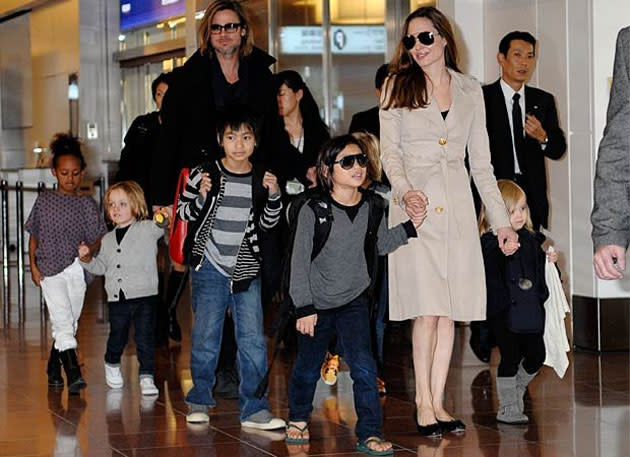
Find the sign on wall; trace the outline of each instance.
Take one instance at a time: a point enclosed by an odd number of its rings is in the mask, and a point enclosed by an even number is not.
[[[331,48],[333,54],[384,54],[386,49],[386,31],[384,26],[339,26],[333,25],[330,30]],[[315,55],[323,53],[322,28],[317,26],[285,26],[280,29],[280,53],[285,54]]]

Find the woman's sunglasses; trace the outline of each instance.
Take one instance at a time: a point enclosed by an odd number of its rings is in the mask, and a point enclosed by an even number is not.
[[[239,23],[228,23],[224,24],[211,24],[210,26],[210,30],[212,34],[220,34],[223,29],[226,33],[233,33],[235,32],[240,28],[241,24]]]
[[[361,168],[365,168],[368,162],[368,158],[366,154],[356,154],[352,155],[348,155],[332,163],[335,164],[339,163],[341,167],[346,170],[350,170],[354,167],[355,161]]]
[[[429,31],[424,31],[426,32],[421,32],[416,35],[407,35],[403,37],[402,42],[406,50],[410,50],[414,48],[417,39],[421,44],[428,46],[432,45],[435,41],[434,33]]]

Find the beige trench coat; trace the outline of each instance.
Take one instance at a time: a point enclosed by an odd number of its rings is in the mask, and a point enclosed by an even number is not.
[[[423,191],[429,199],[428,215],[418,232],[419,236],[389,255],[389,315],[391,320],[402,320],[423,316],[447,316],[457,321],[484,320],[486,316],[486,295],[484,267],[469,176],[464,163],[468,146],[471,174],[487,210],[488,219],[493,229],[510,225],[508,215],[494,177],[485,122],[485,109],[481,86],[473,77],[450,71],[452,103],[447,117],[444,121],[435,99],[425,108],[380,110],[380,136],[383,167],[392,185],[392,201],[389,208],[389,225],[393,226],[408,219],[401,197],[408,191],[414,189]]]

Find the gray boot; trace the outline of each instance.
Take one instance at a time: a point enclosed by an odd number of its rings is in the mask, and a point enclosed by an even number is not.
[[[538,372],[531,374],[527,373],[523,367],[522,362],[519,366],[518,371],[516,375],[516,387],[518,407],[520,412],[523,413],[524,409],[524,396],[527,390],[528,385],[534,378]]]
[[[512,377],[496,377],[497,392],[499,400],[499,409],[496,417],[497,421],[508,424],[524,424],[528,423],[528,417],[518,410],[518,406],[516,384],[516,376]]]

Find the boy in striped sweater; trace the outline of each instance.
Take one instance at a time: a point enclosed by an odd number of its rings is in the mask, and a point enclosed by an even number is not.
[[[203,423],[209,421],[208,408],[216,405],[212,395],[225,315],[229,306],[234,321],[240,379],[239,394],[240,420],[242,426],[268,430],[285,427],[284,421],[271,415],[267,398],[256,398],[255,391],[265,372],[267,363],[260,286],[261,251],[259,243],[261,231],[273,228],[278,222],[282,208],[280,190],[275,176],[253,165],[249,160],[256,147],[258,132],[256,119],[244,108],[232,107],[224,112],[217,122],[218,137],[225,154],[220,160],[203,164],[193,169],[178,202],[176,215],[189,222],[184,248],[191,271],[192,303],[194,318],[191,339],[191,372],[194,385],[185,398],[189,406],[188,423]]]

